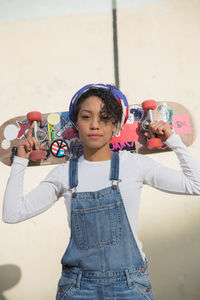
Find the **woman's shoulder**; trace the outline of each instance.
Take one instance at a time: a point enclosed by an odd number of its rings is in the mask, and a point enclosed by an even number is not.
[[[146,155],[140,154],[133,152],[135,153],[125,150],[121,151],[119,151],[120,162],[121,164],[125,164],[126,162],[130,164],[139,164],[140,166],[140,167],[145,164],[145,165],[150,163],[151,164],[155,162],[153,159]]]
[[[54,167],[50,172],[50,174],[57,176],[63,176],[64,173],[65,175],[68,170],[69,165],[69,161],[67,161],[63,163],[59,163],[55,166]]]
[[[138,163],[140,159],[141,154],[135,153],[125,150],[121,151],[119,151],[120,164],[123,165],[134,165],[138,164]]]
[[[133,152],[128,151],[126,150],[122,150],[124,151],[119,151],[119,154],[120,160],[125,160],[123,161],[128,160],[137,160],[143,155]]]

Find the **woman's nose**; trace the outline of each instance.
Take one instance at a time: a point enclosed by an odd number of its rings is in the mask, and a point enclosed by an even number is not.
[[[99,127],[99,120],[100,122],[99,118],[95,118],[97,117],[91,119],[90,128],[93,129],[98,129]]]

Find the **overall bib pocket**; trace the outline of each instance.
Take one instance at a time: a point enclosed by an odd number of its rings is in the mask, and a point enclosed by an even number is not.
[[[111,204],[105,205],[84,209],[74,209],[72,212],[72,223],[74,235],[76,241],[79,247],[83,249],[96,248],[116,244],[121,238],[122,225],[121,216],[121,203],[115,203]]]

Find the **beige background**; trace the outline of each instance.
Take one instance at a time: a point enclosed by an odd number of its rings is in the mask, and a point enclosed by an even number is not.
[[[22,0],[9,1],[3,0],[0,4],[0,112],[1,123],[14,116],[21,115],[33,110],[48,112],[67,110],[70,99],[78,88],[90,82],[114,83],[111,1],[73,1],[57,1],[56,7],[53,1],[37,1],[33,2]],[[198,129],[199,127],[200,71],[200,2],[191,0],[152,1],[138,0],[117,1],[118,7],[118,36],[120,86],[131,104],[150,98],[180,102],[191,109]],[[143,243],[145,252],[149,260],[151,277],[156,300],[200,300],[199,252],[200,248],[200,196],[183,196],[164,193],[148,187],[143,188],[140,219],[140,238]],[[51,300],[55,299],[56,287],[60,272],[60,260],[68,243],[69,233],[64,200],[60,199],[51,209],[41,215],[21,223],[12,225],[0,222],[0,300]],[[26,193],[36,186],[54,166],[27,168],[24,183],[24,192]],[[174,168],[179,168],[179,164],[173,152],[150,156],[156,160]],[[0,192],[1,206],[6,183],[11,169],[0,163]],[[190,147],[191,152],[199,159],[200,138],[198,130],[196,142]]]

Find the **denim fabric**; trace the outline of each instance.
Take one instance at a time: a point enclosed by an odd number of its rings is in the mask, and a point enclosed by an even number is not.
[[[128,220],[119,188],[117,184],[119,173],[119,157],[117,153],[112,152],[110,178],[112,186],[106,188],[95,192],[86,192],[74,193],[71,202],[71,234],[70,241],[62,260],[62,275],[58,283],[57,300],[66,299],[120,300],[132,299],[137,300],[153,300],[153,295],[148,273],[148,263],[142,257],[137,245]],[[78,185],[78,160],[74,159],[70,161],[70,186],[72,190]]]

